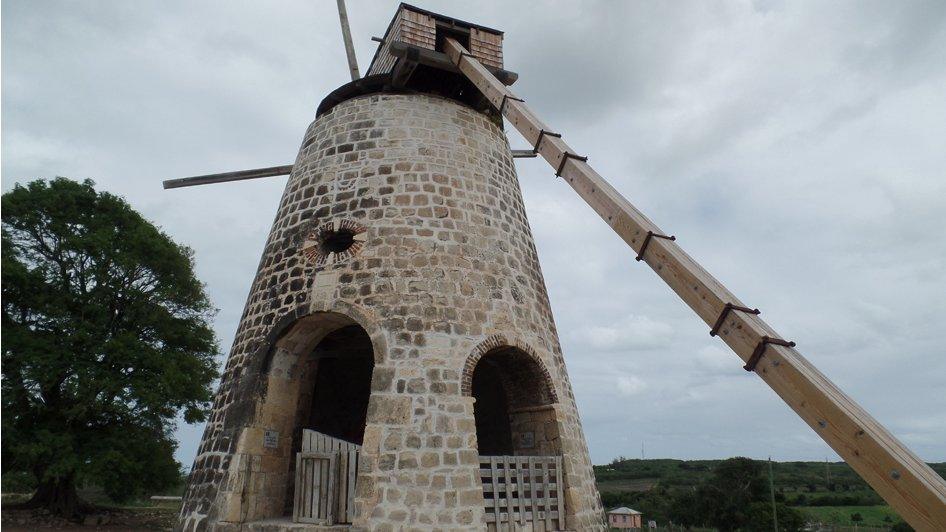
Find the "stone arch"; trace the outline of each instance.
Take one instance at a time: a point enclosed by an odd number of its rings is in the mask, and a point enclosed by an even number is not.
[[[534,362],[551,396],[551,403],[559,403],[558,396],[551,374],[534,349],[519,337],[511,337],[501,334],[495,334],[488,337],[477,345],[468,356],[465,362],[461,377],[461,395],[469,397],[472,393],[472,379],[474,371],[479,362],[484,355],[495,352],[504,348],[520,351]]]
[[[520,339],[497,334],[489,337],[478,345],[466,360],[461,383],[461,394],[472,398],[477,439],[477,450],[481,456],[520,455],[543,456],[562,455],[561,437],[562,426],[558,410],[558,395],[550,375],[541,359],[531,347]]]
[[[334,301],[330,303],[300,305],[280,317],[271,328],[269,332],[263,340],[257,358],[260,362],[261,383],[265,381],[265,376],[269,373],[273,358],[276,353],[277,345],[281,339],[291,332],[290,328],[297,326],[305,320],[324,319],[331,316],[336,316],[341,323],[356,324],[367,332],[372,342],[375,366],[383,363],[387,356],[386,337],[381,329],[368,311],[356,305],[341,301]]]
[[[367,423],[368,404],[371,399],[375,367],[384,359],[384,345],[382,333],[368,314],[352,305],[332,303],[315,310],[307,305],[295,308],[277,321],[264,340],[258,394],[255,398],[255,414],[252,424],[243,433],[241,446],[251,460],[260,460],[251,474],[257,479],[245,488],[253,491],[255,503],[242,520],[280,517],[291,514],[294,489],[295,454],[301,450],[303,430],[309,429],[356,444],[362,444]]]

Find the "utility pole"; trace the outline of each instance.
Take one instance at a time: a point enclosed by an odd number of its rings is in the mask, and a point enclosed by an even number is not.
[[[773,528],[774,532],[778,532],[777,517],[777,512],[776,508],[774,486],[773,473],[773,469],[771,457],[770,455],[768,459],[769,473],[770,495],[773,517]]]
[[[354,50],[347,13],[344,0],[337,0],[338,10],[345,48],[352,81],[358,80],[360,75]]]

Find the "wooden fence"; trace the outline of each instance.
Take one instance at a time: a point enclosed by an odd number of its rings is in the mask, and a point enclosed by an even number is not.
[[[295,522],[324,524],[351,523],[354,516],[354,501],[360,446],[349,442],[310,430],[303,430],[302,451],[297,454],[295,477],[295,494],[293,516]]]
[[[487,528],[495,531],[525,528],[526,523],[531,523],[531,529],[537,531],[550,531],[563,529],[565,516],[563,491],[564,487],[561,458],[556,456],[480,456],[480,473],[484,494]]]

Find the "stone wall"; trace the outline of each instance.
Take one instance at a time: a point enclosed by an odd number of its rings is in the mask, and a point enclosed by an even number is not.
[[[515,412],[518,422],[544,427],[534,435],[538,444],[554,440],[564,457],[568,527],[577,530],[602,529],[602,511],[589,459],[506,138],[489,118],[453,101],[425,95],[374,94],[345,101],[314,121],[307,131],[261,259],[192,472],[180,518],[182,530],[237,529],[238,523],[281,516],[286,495],[293,415],[306,392],[297,389],[306,356],[327,333],[352,324],[361,325],[371,338],[375,361],[358,482],[355,528],[382,530],[484,529],[469,371],[482,354],[507,345],[532,356],[553,385],[554,406]],[[338,254],[313,249],[327,230],[354,227],[360,245]],[[263,444],[267,431],[280,434],[274,448]]]

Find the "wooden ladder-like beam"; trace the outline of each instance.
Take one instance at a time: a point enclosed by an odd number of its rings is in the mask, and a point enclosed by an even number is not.
[[[684,251],[673,238],[659,228],[606,181],[556,133],[540,120],[525,104],[500,82],[456,40],[447,39],[446,52],[458,68],[526,139],[534,144],[535,149],[578,194],[656,273],[746,364],[745,369],[756,372],[783,400],[916,530],[946,531],[946,482],[815,367],[759,317],[756,309],[749,309]]]

